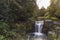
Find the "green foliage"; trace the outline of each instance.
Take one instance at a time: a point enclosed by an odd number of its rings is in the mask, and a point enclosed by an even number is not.
[[[57,8],[55,15],[58,17],[60,17],[60,7],[59,9]]]
[[[24,0],[18,0],[17,1],[16,0],[10,3],[10,9],[12,10],[8,12],[11,14],[12,12],[14,15],[16,15],[14,16],[16,20],[14,20],[19,22],[19,21],[25,21],[28,20],[30,17],[32,17],[33,15],[32,13],[33,13],[35,7],[34,7],[35,5],[34,5],[34,1],[33,0],[30,1],[30,0],[26,0],[24,1]],[[18,2],[21,1],[21,2]],[[15,16],[16,16],[16,17]]]
[[[9,30],[9,25],[8,24],[4,22],[0,22],[0,34],[3,34]],[[2,32],[1,33],[1,31],[2,31]]]
[[[35,0],[2,0],[4,1],[0,0],[0,40],[16,40],[14,39],[20,40],[20,39],[19,35],[25,35],[28,30],[29,32],[32,28],[33,22],[31,19],[33,18],[34,10],[36,7]],[[31,23],[30,24],[30,22],[31,22]],[[27,24],[28,24],[28,25],[27,26]],[[22,34],[22,33],[23,33],[24,34]]]
[[[0,35],[0,40],[5,40],[5,37],[2,35]]]
[[[34,21],[39,20],[37,19],[42,20],[50,19],[54,21],[60,20],[59,17],[60,19],[60,8],[57,8],[56,5],[52,4],[48,7],[48,9],[43,8],[39,10],[36,4],[35,0],[0,0],[0,40],[15,40],[16,39],[17,40],[22,40],[20,39],[21,37],[21,36],[25,35],[26,37],[26,33],[33,32],[34,30]],[[55,26],[51,26],[48,21],[46,24],[45,22],[44,30],[43,31],[48,33],[48,31],[57,27],[58,26],[53,25]],[[54,34],[52,38],[54,38],[54,35],[56,34]],[[42,18],[44,19],[41,19]],[[52,24],[52,23],[51,22],[51,24]],[[48,27],[47,28],[47,26],[48,26]],[[47,31],[47,29],[48,29],[48,30]]]

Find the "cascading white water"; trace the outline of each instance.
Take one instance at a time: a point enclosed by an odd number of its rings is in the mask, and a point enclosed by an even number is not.
[[[35,32],[41,33],[42,31],[43,26],[44,22],[45,21],[35,21]]]
[[[44,23],[44,21],[35,21],[35,33],[33,34],[40,36],[38,35],[42,35],[42,30]]]
[[[30,34],[30,36],[28,36],[28,40],[47,40],[47,36],[44,33],[42,33],[42,29],[44,24],[44,21],[35,21],[35,32],[32,33],[29,33]],[[30,37],[31,36],[31,37]]]

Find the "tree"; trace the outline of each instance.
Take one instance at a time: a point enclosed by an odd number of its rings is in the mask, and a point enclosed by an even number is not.
[[[0,30],[1,33],[0,35],[2,34],[2,36],[1,37],[6,38],[6,40],[8,40],[9,39],[9,40],[13,40],[14,39],[14,37],[18,37],[18,36],[16,36],[18,34],[20,35],[20,33],[23,33],[18,31],[22,31],[25,32],[31,30],[33,26],[32,26],[34,24],[33,21],[31,20],[33,16],[33,13],[34,13],[34,8],[36,8],[35,6],[37,5],[35,4],[35,0],[4,0],[2,1],[2,0],[0,0],[0,22],[2,22],[0,26],[1,26],[0,29],[2,29],[2,31]],[[15,25],[18,24],[19,26]],[[30,22],[31,22],[31,23]],[[30,24],[29,23],[30,23]],[[27,25],[28,24],[28,25]],[[18,32],[18,33],[17,32]],[[4,37],[3,36],[4,36]],[[10,39],[9,38],[10,38]]]
[[[33,16],[34,7],[35,5],[33,0],[29,1],[31,0],[13,0],[13,2],[10,2],[10,7],[11,9],[10,14],[11,12],[15,14],[17,18],[16,21],[25,21],[29,19],[29,18]]]

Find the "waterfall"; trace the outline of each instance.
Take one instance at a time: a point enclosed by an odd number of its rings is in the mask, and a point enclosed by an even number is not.
[[[40,36],[38,35],[42,35],[42,30],[44,23],[44,21],[35,21],[35,33],[33,34]]]
[[[35,32],[40,33],[42,32],[42,28],[43,28],[44,21],[35,21]]]
[[[42,34],[42,30],[44,23],[44,21],[35,21],[35,32],[31,33],[28,34],[31,36],[28,36],[28,40],[47,40],[47,36],[43,33]]]

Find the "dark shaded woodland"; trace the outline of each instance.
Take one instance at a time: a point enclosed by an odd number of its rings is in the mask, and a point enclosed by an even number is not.
[[[52,20],[52,22],[50,23],[50,22],[45,22],[45,24],[43,30],[43,32],[49,36],[49,31],[52,31],[55,33],[54,35],[56,35],[56,37],[59,37],[57,34],[59,34],[60,35],[59,33],[60,33],[58,30],[60,30],[60,29],[58,29],[58,28],[60,28],[60,7],[58,5],[52,3],[46,10],[44,7],[40,9],[38,9],[37,5],[36,5],[36,1],[35,0],[0,0],[0,40],[22,40],[22,38],[24,38],[24,36],[26,36],[27,33],[34,32],[34,22],[38,20],[46,20],[49,19],[49,20]],[[53,35],[52,38],[56,38]],[[53,22],[55,22],[55,24]],[[53,25],[51,25],[52,23]],[[57,29],[56,29],[57,28]],[[59,40],[59,39],[58,40]]]

